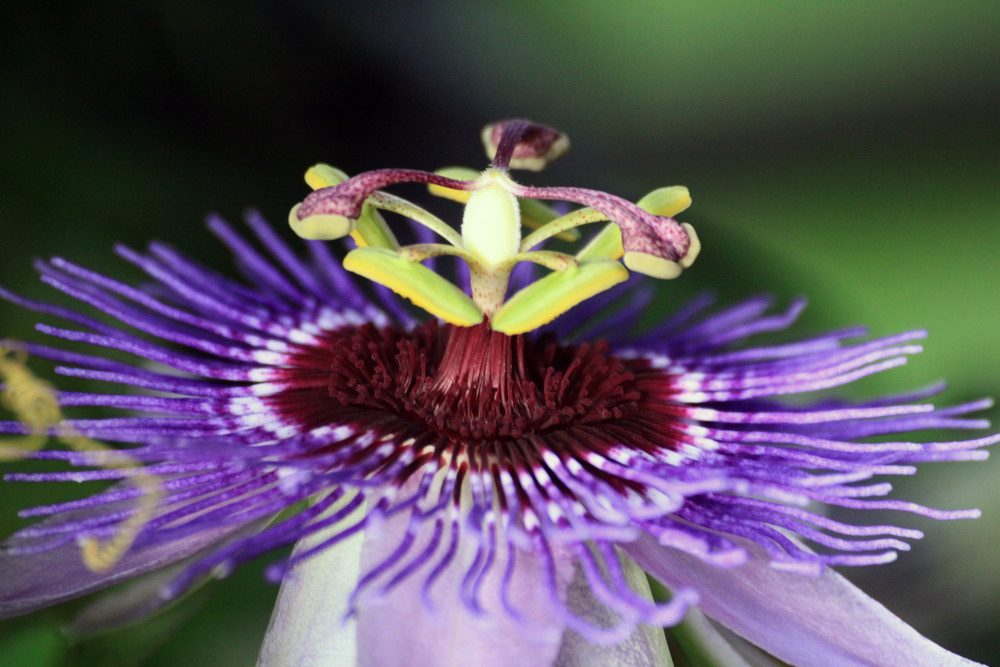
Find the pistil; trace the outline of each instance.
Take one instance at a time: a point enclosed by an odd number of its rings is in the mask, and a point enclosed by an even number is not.
[[[319,164],[308,171],[305,180],[317,190],[292,209],[289,220],[294,232],[312,240],[329,240],[350,234],[358,246],[345,257],[344,268],[386,286],[434,316],[461,327],[477,326],[485,318],[494,330],[510,335],[523,334],[544,325],[582,302],[626,280],[630,270],[661,279],[677,278],[696,259],[700,246],[693,228],[672,218],[692,203],[686,188],[677,186],[655,190],[635,204],[606,192],[573,187],[537,187],[521,185],[510,177],[510,169],[540,170],[561,156],[570,146],[565,133],[517,118],[487,126],[481,135],[492,162],[483,172],[453,166],[433,173],[407,169],[379,169],[351,177],[331,167]],[[435,194],[466,204],[460,231],[417,205],[381,190],[397,183],[424,183]],[[429,228],[445,242],[400,246],[379,213],[388,210]],[[472,282],[470,293],[422,264],[426,259],[446,255],[456,257],[468,266]],[[579,227],[607,219],[611,224],[576,254],[541,248],[542,243],[554,237],[572,241],[580,238]],[[513,295],[508,295],[510,274],[516,265],[527,260],[551,271]],[[561,215],[539,200],[558,200],[582,204],[584,208]],[[522,224],[536,230],[522,241]]]

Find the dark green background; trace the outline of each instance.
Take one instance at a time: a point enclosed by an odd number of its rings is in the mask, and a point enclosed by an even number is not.
[[[133,2],[110,0],[69,4],[6,2],[0,11],[0,284],[36,296],[48,294],[33,279],[32,258],[58,254],[118,276],[135,276],[109,254],[115,240],[138,246],[155,236],[225,267],[226,257],[202,230],[202,214],[213,209],[234,220],[251,204],[282,225],[290,205],[306,194],[301,172],[314,161],[328,161],[350,172],[386,166],[484,165],[477,129],[489,121],[518,114],[562,128],[574,139],[572,153],[532,182],[596,187],[635,199],[656,186],[689,185],[696,205],[684,217],[698,228],[705,248],[695,268],[661,291],[664,310],[706,285],[728,298],[763,291],[812,297],[802,331],[862,323],[880,335],[923,326],[931,330],[926,352],[904,369],[862,382],[855,391],[862,396],[950,379],[946,402],[1000,394],[1000,280],[997,276],[1000,209],[1000,4],[993,2],[596,2]],[[944,645],[984,662],[997,662],[999,468],[994,463],[936,465],[899,484],[899,495],[942,508],[982,507],[982,520],[947,524],[903,516],[894,519],[928,534],[893,565],[846,572],[906,619]],[[150,625],[69,648],[56,632],[69,610],[57,609],[0,625],[0,651],[4,664],[252,664],[275,591],[250,567]],[[16,529],[15,509],[83,491],[0,484],[0,534]],[[34,317],[0,303],[3,334],[31,337]]]

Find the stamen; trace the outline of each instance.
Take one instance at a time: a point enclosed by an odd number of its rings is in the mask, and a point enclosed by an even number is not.
[[[629,272],[608,263],[622,260],[628,268],[661,279],[674,278],[692,264],[701,247],[692,227],[671,218],[692,203],[687,189],[679,186],[654,190],[635,204],[609,194],[577,188],[539,188],[523,186],[510,179],[509,168],[540,169],[568,150],[568,138],[557,130],[522,120],[508,120],[485,127],[482,137],[493,164],[483,173],[455,166],[434,173],[403,169],[374,170],[349,178],[344,173],[321,164],[309,170],[306,181],[318,189],[290,212],[290,224],[297,233],[310,239],[332,239],[351,234],[360,247],[345,260],[345,267],[396,291],[433,315],[460,326],[472,326],[484,314],[495,330],[514,335],[541,326],[582,302],[625,280]],[[407,182],[428,184],[431,193],[466,204],[460,234],[433,214],[401,198],[380,191],[385,186]],[[400,249],[375,209],[389,210],[420,223],[440,236],[455,249],[425,243]],[[468,266],[471,278],[471,304],[455,287],[418,262],[442,255],[459,256]],[[613,222],[576,256],[534,248],[552,237],[576,240],[579,226],[603,220]],[[506,300],[512,268],[522,261],[534,262],[554,272]],[[555,199],[580,203],[587,207],[561,216],[537,199]],[[538,229],[521,242],[522,222]],[[397,255],[358,252],[384,250]]]
[[[361,214],[356,221],[350,221],[342,216],[315,216],[315,220],[311,219],[301,220],[297,214],[297,207],[292,210],[289,220],[292,228],[300,237],[315,240],[331,240],[351,233],[356,243],[361,247],[370,246],[390,248],[398,248],[399,244],[385,222],[372,205],[366,204],[362,209]],[[336,186],[350,178],[345,172],[324,164],[318,164],[306,171],[305,178],[307,184],[315,190]],[[338,236],[332,236],[342,229],[348,229]],[[325,231],[325,236],[311,236],[310,233],[319,234]]]
[[[511,192],[520,197],[569,201],[579,203],[598,211],[620,227],[622,233],[626,266],[641,273],[663,279],[674,278],[693,263],[700,250],[700,245],[692,227],[669,218],[656,216],[621,198],[604,192],[572,187],[543,188],[520,185],[508,179],[506,185]]]
[[[386,286],[402,296],[411,300],[415,305],[448,322],[462,326],[471,326],[482,321],[483,314],[478,305],[456,286],[424,266],[394,252],[379,248],[369,248],[355,249],[344,258],[344,268]]]

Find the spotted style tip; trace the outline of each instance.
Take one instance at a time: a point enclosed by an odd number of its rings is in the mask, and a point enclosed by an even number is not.
[[[505,169],[523,169],[533,171],[541,171],[568,151],[570,144],[568,135],[550,127],[523,120],[517,119],[500,121],[483,127],[481,136],[487,155],[493,162],[494,167]]]

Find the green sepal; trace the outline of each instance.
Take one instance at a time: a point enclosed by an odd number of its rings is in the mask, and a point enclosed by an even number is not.
[[[353,250],[346,255],[343,265],[345,269],[386,286],[431,314],[453,324],[461,326],[470,326],[481,323],[484,315],[477,305],[458,287],[422,265],[399,256],[395,251],[374,247],[366,247]]]
[[[493,330],[510,335],[515,335],[533,330],[551,321],[581,302],[598,294],[627,279],[629,273],[619,262],[609,259],[600,259],[569,267],[565,271],[554,272],[519,291],[494,314],[491,323]]]

